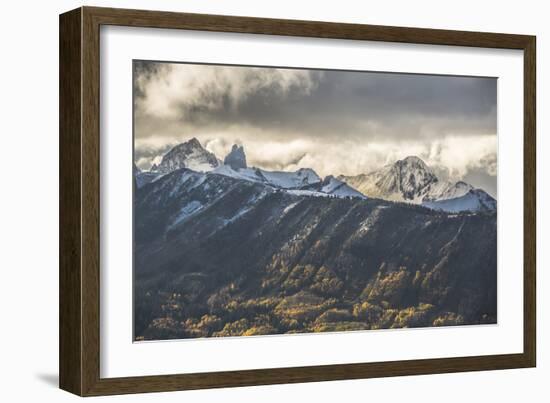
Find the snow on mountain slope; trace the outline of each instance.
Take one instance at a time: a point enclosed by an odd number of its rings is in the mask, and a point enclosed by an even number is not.
[[[354,189],[344,182],[331,176],[327,176],[322,183],[321,192],[340,197],[355,197],[365,199],[367,198],[361,193]]]
[[[281,188],[296,188],[320,182],[321,179],[314,170],[307,168],[301,168],[294,172],[274,171],[269,171],[259,170],[267,182]]]
[[[470,191],[474,189],[473,186],[462,181],[455,182],[447,181],[438,181],[430,186],[423,196],[422,201],[431,201],[451,199],[460,197],[466,195]]]
[[[245,180],[258,183],[265,184],[270,184],[268,180],[263,176],[263,171],[257,168],[248,168],[234,169],[227,165],[221,165],[210,172],[212,173],[230,177],[237,179]]]
[[[211,172],[240,179],[243,179],[269,185],[275,187],[286,189],[298,188],[315,183],[319,183],[321,180],[319,176],[311,169],[300,169],[294,172],[274,171],[268,171],[257,168],[249,168],[233,169],[227,165],[221,165]]]
[[[200,143],[195,137],[190,140],[173,147],[168,153],[164,155],[159,165],[152,168],[152,172],[156,172],[161,174],[165,174],[183,168],[187,168],[199,172],[204,172],[211,171],[219,165],[219,161],[214,154],[204,149]]]
[[[210,174],[217,174],[239,179],[263,184],[273,188],[280,189],[296,195],[318,197],[328,197],[332,196],[341,198],[350,197],[366,199],[364,195],[349,186],[344,182],[337,179],[332,176],[329,176],[323,180],[311,169],[300,169],[294,172],[274,171],[268,171],[257,168],[233,169],[227,165],[223,165],[210,172]]]
[[[480,211],[495,211],[497,207],[496,200],[484,191],[480,189],[474,189],[459,197],[435,201],[431,201],[423,202],[422,205],[431,209],[455,213],[469,211],[473,212]]]

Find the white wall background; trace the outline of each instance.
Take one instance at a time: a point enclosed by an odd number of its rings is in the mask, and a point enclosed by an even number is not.
[[[0,354],[0,395],[5,402],[27,401],[58,402],[78,401],[76,397],[57,389],[58,341],[58,14],[81,5],[80,1],[64,0],[45,2],[20,0],[3,3],[1,30],[0,97],[1,112],[0,117],[2,181],[0,200],[1,272],[0,305],[1,309]],[[542,134],[550,130],[550,118],[544,112],[550,109],[550,88],[546,72],[550,70],[550,27],[544,2],[529,0],[518,2],[464,0],[455,4],[438,1],[396,1],[392,2],[279,0],[270,2],[235,0],[221,2],[213,0],[122,0],[118,1],[92,1],[88,5],[301,19],[533,34],[537,35],[538,57],[538,207],[538,369],[516,370],[273,386],[111,397],[100,399],[111,402],[197,401],[206,402],[257,402],[369,400],[440,402],[488,401],[509,402],[525,401],[546,402],[550,395],[546,384],[550,367],[550,318],[545,309],[549,305],[550,281],[545,269],[550,263],[550,251],[544,249],[550,240],[550,215],[542,207],[550,201],[550,187],[548,183],[550,139]]]

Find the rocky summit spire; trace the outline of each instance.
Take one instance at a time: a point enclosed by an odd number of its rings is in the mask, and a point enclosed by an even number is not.
[[[230,153],[226,156],[224,160],[224,164],[230,166],[234,170],[243,169],[247,168],[246,158],[243,147],[238,145],[234,144]]]

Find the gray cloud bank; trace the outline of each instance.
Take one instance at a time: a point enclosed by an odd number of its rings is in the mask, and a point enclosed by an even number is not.
[[[134,90],[135,156],[139,167],[146,168],[173,144],[195,137],[219,157],[223,157],[234,142],[244,144],[250,164],[269,169],[315,168],[321,175],[365,173],[408,155],[417,155],[449,178],[467,180],[496,196],[496,113],[497,79],[489,78],[270,68],[143,62],[134,62]]]

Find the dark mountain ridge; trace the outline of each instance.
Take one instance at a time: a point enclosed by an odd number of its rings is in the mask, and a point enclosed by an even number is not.
[[[211,172],[202,173],[180,168],[136,189],[134,204],[135,335],[137,339],[151,339],[264,334],[488,323],[496,322],[496,212],[450,214],[419,206],[376,199],[315,197],[305,194],[281,191],[269,185]]]

